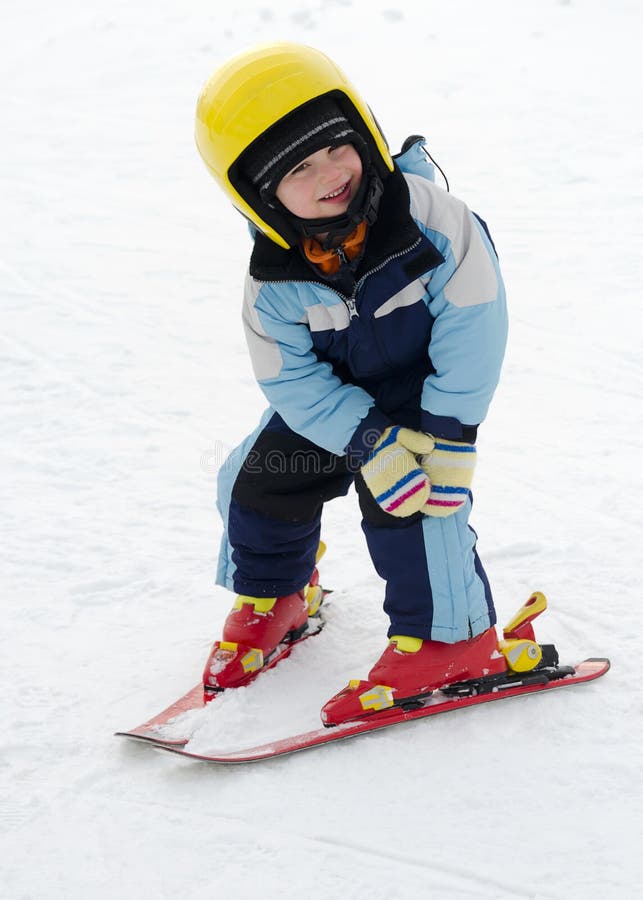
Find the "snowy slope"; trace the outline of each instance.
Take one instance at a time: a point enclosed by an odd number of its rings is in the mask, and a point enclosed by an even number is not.
[[[643,707],[640,686],[641,481],[643,364],[640,305],[643,160],[639,4],[628,0],[526,3],[457,1],[451,3],[252,0],[236,8],[200,0],[187,4],[24,0],[4,12],[0,42],[0,294],[2,305],[2,632],[0,676],[4,730],[0,760],[0,886],[7,900],[120,900],[216,897],[393,900],[416,896],[455,900],[628,900],[639,894],[643,808],[640,769]],[[366,95],[395,149],[409,133],[425,133],[453,189],[489,222],[500,253],[513,314],[504,379],[480,439],[474,520],[502,622],[537,587],[551,598],[538,632],[570,661],[586,655],[611,655],[614,670],[604,680],[577,690],[459,713],[261,766],[217,771],[117,742],[110,734],[157,711],[197,681],[210,642],[218,634],[231,598],[212,584],[220,528],[214,504],[215,473],[228,450],[253,427],[264,405],[251,373],[239,319],[240,288],[249,244],[244,226],[210,180],[192,144],[193,110],[200,84],[219,61],[255,41],[283,38],[309,42],[334,55]],[[223,698],[218,743],[316,727],[319,704],[351,677],[364,675],[384,644],[381,582],[370,569],[353,496],[328,507],[323,581],[335,588],[326,631],[249,691]],[[214,720],[199,723],[194,748],[212,740]]]

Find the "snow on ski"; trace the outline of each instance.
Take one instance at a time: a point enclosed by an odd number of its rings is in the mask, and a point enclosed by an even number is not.
[[[199,682],[185,694],[157,715],[138,726],[128,730],[115,732],[115,736],[121,736],[144,742],[174,747],[181,747],[187,744],[189,739],[185,737],[171,737],[163,735],[163,727],[179,716],[188,712],[201,709],[208,703],[214,702],[219,694],[215,693],[211,694],[206,702],[203,683]],[[295,646],[316,635],[323,629],[325,623],[323,617],[319,616],[309,620],[313,624],[308,631],[296,640],[288,643],[281,644],[263,667],[256,672],[250,683],[264,672],[273,668],[281,661],[289,656]],[[326,590],[325,595],[330,592]]]
[[[427,699],[422,707],[408,710],[400,708],[359,720],[348,721],[332,728],[323,727],[313,731],[280,739],[263,745],[210,755],[192,753],[184,748],[187,742],[152,740],[156,747],[193,760],[219,764],[241,764],[265,760],[306,750],[407,722],[480,704],[549,690],[560,687],[569,687],[597,679],[610,669],[610,660],[603,658],[589,658],[573,666],[573,673],[557,679],[528,684],[513,683],[512,685],[485,693],[463,696],[449,697],[438,690]],[[138,735],[135,731],[120,733],[130,737],[148,739],[147,735]],[[166,713],[181,704],[181,699],[174,707],[170,707]],[[182,700],[189,698],[189,693]]]

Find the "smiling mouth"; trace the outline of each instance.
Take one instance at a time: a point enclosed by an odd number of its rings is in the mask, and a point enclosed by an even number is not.
[[[347,182],[334,191],[320,198],[320,201],[328,201],[339,202],[349,198],[350,190],[350,186],[351,182],[349,178]]]

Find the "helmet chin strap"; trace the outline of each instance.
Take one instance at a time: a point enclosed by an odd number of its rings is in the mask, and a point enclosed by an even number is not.
[[[371,167],[362,179],[359,190],[346,211],[342,214],[333,218],[303,219],[290,215],[290,218],[298,232],[304,237],[315,237],[321,234],[326,235],[321,243],[322,249],[327,250],[337,246],[341,239],[352,233],[363,220],[369,226],[375,222],[383,189],[382,181],[376,171]]]

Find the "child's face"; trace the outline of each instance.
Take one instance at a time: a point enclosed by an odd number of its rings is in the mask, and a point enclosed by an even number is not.
[[[360,184],[362,175],[362,164],[360,156],[351,143],[333,148],[325,148],[314,153],[307,157],[289,172],[280,182],[275,195],[287,209],[297,217],[307,219],[330,218],[343,214],[356,194]]]

